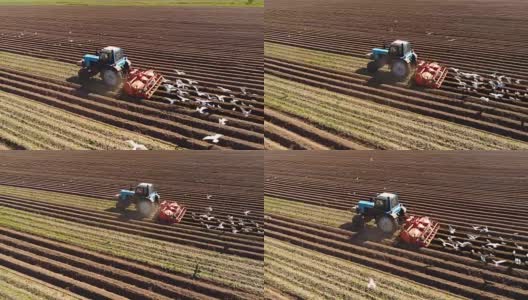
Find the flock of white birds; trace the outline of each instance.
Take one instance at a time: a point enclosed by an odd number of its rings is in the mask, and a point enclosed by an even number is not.
[[[493,265],[498,266],[508,262],[508,260],[502,259],[496,259],[495,253],[498,251],[505,252],[511,252],[513,264],[519,266],[523,265],[528,266],[528,249],[525,250],[524,247],[512,238],[506,239],[500,236],[499,235],[496,243],[489,240],[494,238],[487,226],[471,226],[472,233],[468,233],[464,234],[468,237],[464,241],[456,240],[461,238],[455,236],[456,229],[452,225],[448,225],[448,230],[451,235],[447,236],[448,241],[441,238],[436,239],[441,242],[443,247],[457,252],[462,251],[470,251],[472,256],[478,259],[484,263],[493,263]],[[512,235],[517,236],[518,232]],[[477,246],[477,241],[481,246]]]

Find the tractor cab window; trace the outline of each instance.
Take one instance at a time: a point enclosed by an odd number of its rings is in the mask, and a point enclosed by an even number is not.
[[[391,206],[392,208],[398,205],[399,203],[398,199],[395,197],[391,199]]]
[[[99,59],[101,63],[106,63],[110,61],[110,56],[112,55],[108,52],[106,51],[102,51],[100,55],[100,59]]]
[[[114,62],[118,62],[124,55],[123,50],[116,50],[114,53]]]
[[[401,56],[400,45],[391,45],[389,49],[389,54],[390,56],[399,57]]]
[[[136,187],[135,194],[143,196],[146,195],[147,189],[146,187]]]
[[[385,210],[386,208],[386,204],[384,199],[380,199],[378,198],[376,199],[375,200],[375,207],[376,209]]]

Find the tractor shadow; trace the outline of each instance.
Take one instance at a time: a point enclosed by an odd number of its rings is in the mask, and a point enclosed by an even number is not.
[[[81,83],[77,76],[71,76],[65,80],[70,83],[76,84],[81,86],[74,92],[74,96],[85,97],[91,94],[95,94],[114,98],[115,97],[122,98],[122,93],[120,92],[120,88],[113,88],[109,87],[102,83],[99,79],[95,78],[91,78]]]
[[[123,212],[113,207],[114,208],[109,208],[105,210],[105,211],[113,213],[118,213],[120,217],[116,218],[121,221],[138,220],[150,220],[150,218],[146,218],[142,216],[141,215],[138,211],[128,209]]]
[[[379,72],[373,73],[369,72],[366,68],[361,68],[357,70],[356,69],[356,74],[358,74],[371,77],[367,80],[367,86],[373,87],[377,87],[383,84],[395,84],[403,81],[399,80],[398,80],[392,76],[391,72],[386,68],[384,68],[377,71]]]
[[[349,241],[355,244],[361,244],[365,242],[370,241],[380,242],[384,240],[393,238],[393,234],[385,234],[374,225],[366,224],[364,228],[359,231],[355,231],[353,227],[352,222],[347,223],[343,224],[338,228],[352,232]]]

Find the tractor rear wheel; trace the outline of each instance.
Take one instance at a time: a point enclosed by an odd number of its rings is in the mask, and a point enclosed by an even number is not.
[[[388,215],[385,215],[380,217],[376,219],[377,226],[383,233],[387,234],[391,234],[395,232],[398,226],[396,221],[392,216]]]
[[[370,61],[367,65],[367,71],[371,73],[376,73],[378,71],[379,67],[379,63],[376,61]]]
[[[157,211],[157,204],[149,201],[140,201],[137,205],[137,209],[142,217],[145,218],[153,217],[153,216]]]
[[[410,67],[408,63],[406,61],[402,60],[395,60],[391,65],[391,72],[394,77],[399,79],[403,79],[407,77],[409,75],[410,71]]]
[[[111,68],[108,68],[101,71],[101,76],[104,83],[106,85],[110,87],[116,87],[121,84],[123,77],[121,73],[115,69]]]
[[[362,230],[365,226],[365,221],[363,217],[364,216],[359,215],[355,215],[352,220],[352,225],[353,229],[357,231]]]

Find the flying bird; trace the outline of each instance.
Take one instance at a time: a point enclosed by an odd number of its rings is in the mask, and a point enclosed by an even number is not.
[[[148,150],[148,149],[145,145],[136,143],[132,140],[127,140],[126,142],[131,146],[132,150]]]
[[[506,260],[502,260],[496,261],[498,260],[491,260],[494,262],[495,266],[499,266],[501,264],[506,262]]]
[[[204,137],[203,140],[211,140],[214,144],[215,142],[215,144],[219,142],[220,138],[224,136],[221,134],[214,134],[216,135],[208,136]]]
[[[245,110],[244,108],[240,107],[240,109],[243,113],[245,118],[246,117],[247,117],[251,114],[252,110]]]
[[[448,229],[450,233],[450,234],[454,234],[456,231],[456,229],[451,226],[453,225],[448,225]]]
[[[205,110],[207,110],[207,107],[203,106],[198,108],[197,106],[196,111],[197,111],[201,114],[205,114],[206,113]]]
[[[251,212],[252,211],[248,210],[243,212],[245,216],[248,216]]]
[[[185,75],[186,73],[182,71],[175,69],[173,70],[175,71],[177,75]]]
[[[225,118],[221,118],[218,120],[219,124],[224,125],[226,125],[226,122],[229,121]]]
[[[162,99],[166,101],[170,104],[174,104],[177,100],[166,97],[165,97]]]
[[[230,92],[231,92],[231,90],[218,86],[217,86],[222,92],[227,92],[225,93]]]

